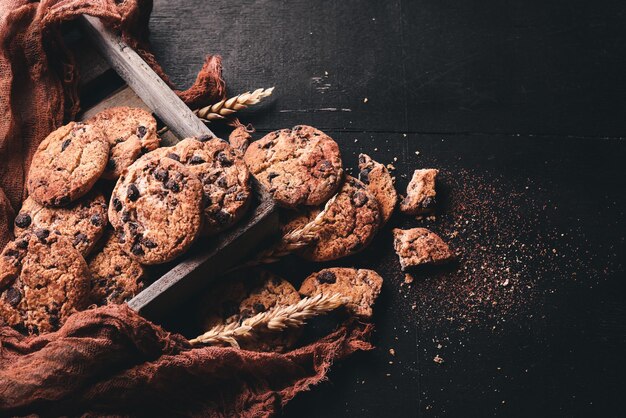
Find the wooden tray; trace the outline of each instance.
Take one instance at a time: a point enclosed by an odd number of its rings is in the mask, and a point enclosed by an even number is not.
[[[149,67],[146,63],[115,34],[105,29],[96,18],[87,17],[82,20],[80,30],[73,28],[68,35],[68,41],[76,56],[81,74],[81,101],[89,107],[78,118],[86,119],[105,108],[123,105],[144,108],[154,113],[160,124],[165,123],[170,129],[162,138],[163,145],[171,145],[186,137],[212,133]],[[213,280],[252,256],[277,238],[279,232],[278,217],[274,201],[261,185],[253,181],[255,199],[246,217],[231,229],[213,237],[199,240],[190,251],[175,261],[155,268],[157,279],[129,302],[129,306],[152,320],[162,319],[180,304],[203,289]]]

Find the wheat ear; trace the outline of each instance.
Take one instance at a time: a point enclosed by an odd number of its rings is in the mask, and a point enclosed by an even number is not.
[[[253,338],[264,332],[280,332],[290,328],[302,327],[307,319],[324,314],[346,304],[349,299],[336,292],[335,294],[329,295],[319,294],[313,297],[303,299],[294,305],[279,306],[239,322],[235,322],[227,325],[223,324],[214,327],[205,333],[191,340],[191,345],[222,345],[226,344],[238,348],[240,340]]]
[[[251,92],[246,92],[228,99],[224,99],[212,105],[200,109],[194,110],[194,113],[201,119],[206,122],[224,119],[230,116],[236,112],[245,109],[249,106],[257,104],[264,98],[268,97],[273,93],[274,87],[266,89],[261,88]]]
[[[307,246],[319,236],[319,232],[325,225],[324,217],[338,196],[337,194],[328,200],[323,209],[313,220],[302,227],[302,228],[286,233],[276,245],[260,253],[252,260],[243,266],[247,267],[263,264],[268,264],[276,262],[281,258],[294,252],[299,249]]]

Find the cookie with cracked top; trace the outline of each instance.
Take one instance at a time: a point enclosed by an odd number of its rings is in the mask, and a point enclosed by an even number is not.
[[[149,153],[137,160],[118,180],[112,193],[108,213],[110,222],[115,229],[118,240],[126,253],[143,264],[158,264],[173,260],[187,250],[198,237],[202,223],[202,185],[186,166],[171,158],[159,158]]]
[[[208,330],[219,324],[228,324],[240,321],[279,306],[295,304],[300,300],[300,296],[294,287],[287,281],[267,271],[256,269],[231,274],[217,286],[211,289],[200,299],[198,312],[199,316],[200,326],[203,330]],[[258,339],[247,339],[239,341],[242,348],[257,351],[272,351],[283,352],[292,347],[301,333],[293,329],[278,333],[269,333]]]
[[[317,231],[318,238],[309,245],[296,253],[309,261],[329,261],[354,254],[362,250],[369,244],[380,227],[381,219],[379,204],[376,198],[366,187],[362,182],[350,176],[346,176],[345,182],[341,187],[334,201],[329,205],[325,214],[316,221],[320,225]],[[299,229],[311,222],[319,215],[323,208],[317,207],[293,213],[284,220],[283,234]]]
[[[54,131],[43,140],[34,154],[28,176],[27,185],[29,196],[44,206],[66,206],[86,194],[92,187],[104,171],[108,158],[110,146],[103,132],[98,128],[90,124],[72,122]]]
[[[387,168],[382,164],[375,161],[366,154],[359,154],[359,178],[376,197],[380,205],[382,222],[383,226],[389,219],[393,213],[397,204],[398,198],[394,185],[393,179]]]
[[[102,176],[106,179],[117,179],[123,172],[129,166],[142,155],[159,147],[160,140],[157,134],[157,122],[150,112],[140,108],[133,108],[124,106],[105,109],[92,117],[88,122],[101,129],[104,133],[111,147],[107,164]]]
[[[456,256],[450,249],[448,245],[435,233],[425,228],[414,228],[406,230],[396,228],[393,230],[394,240],[394,247],[400,261],[401,267],[403,271],[413,267],[425,264],[441,264],[453,260]]]
[[[406,214],[413,215],[423,215],[433,212],[436,204],[436,194],[435,185],[436,177],[439,172],[437,169],[419,169],[414,171],[412,178],[408,185],[406,197],[400,202],[400,211]]]
[[[125,303],[137,294],[143,289],[143,281],[147,275],[143,266],[124,252],[113,231],[108,230],[102,240],[102,245],[88,260],[88,267],[91,274],[91,289],[90,300],[98,305],[117,304]]]
[[[234,149],[229,143],[218,138],[187,138],[173,146],[156,150],[151,154],[156,156],[174,158],[188,168],[190,172],[197,176],[202,185],[205,206],[203,213],[204,222],[201,235],[213,235],[229,228],[242,218],[249,206],[252,199],[252,192],[250,184],[250,174],[243,160],[241,153]]]
[[[0,255],[0,322],[30,334],[35,334],[53,331],[59,328],[72,313],[87,308],[89,292],[89,274],[85,260],[66,238],[52,233],[44,229],[38,229],[33,232],[28,232],[8,244]]]
[[[310,126],[301,125],[290,129],[285,129],[273,132],[254,142],[248,146],[244,156],[245,161],[254,177],[268,189],[273,198],[283,207],[290,208],[321,205],[333,195],[341,184],[343,173],[341,157],[338,145],[334,140],[324,133]]]
[[[30,197],[25,200],[14,222],[14,232],[17,237],[28,231],[32,232],[37,229],[45,229],[66,237],[85,257],[89,254],[104,231],[108,223],[107,212],[107,203],[103,195],[98,191],[94,190],[66,207],[58,208],[43,206]]]
[[[372,307],[381,290],[383,280],[381,276],[373,270],[349,268],[328,268],[312,274],[304,280],[298,292],[303,296],[312,297],[320,294],[331,295],[337,293],[348,298],[349,302],[346,305],[347,310],[353,314],[363,318],[367,318],[371,317],[373,312]]]

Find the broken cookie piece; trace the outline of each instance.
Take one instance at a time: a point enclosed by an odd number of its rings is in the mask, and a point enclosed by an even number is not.
[[[393,230],[395,251],[399,258],[402,270],[403,271],[416,266],[424,264],[441,264],[450,261],[454,258],[454,254],[443,240],[436,234],[425,228],[416,228],[405,230],[397,228]]]
[[[346,308],[353,314],[364,318],[368,318],[372,316],[372,306],[381,290],[383,278],[374,271],[365,269],[343,268],[328,268],[313,274],[306,278],[299,289],[299,293],[304,296],[311,297],[320,294],[330,295],[338,293],[349,298],[350,302],[347,303]]]
[[[398,199],[396,191],[393,183],[393,179],[387,168],[382,164],[375,161],[366,154],[359,154],[359,179],[366,185],[368,190],[376,197],[380,205],[382,220],[381,225],[386,223],[393,213],[397,204]]]
[[[435,180],[439,170],[435,169],[419,169],[414,171],[413,177],[409,183],[406,197],[400,202],[400,212],[410,215],[421,215],[431,213],[434,209],[436,202]]]
[[[252,140],[251,132],[254,132],[254,128],[250,125],[246,126],[240,125],[232,131],[229,136],[228,141],[233,148],[238,150],[244,154],[249,145]]]

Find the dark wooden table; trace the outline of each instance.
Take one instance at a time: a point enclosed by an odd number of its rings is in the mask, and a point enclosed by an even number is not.
[[[623,415],[626,333],[625,220],[626,162],[626,4],[622,1],[450,1],[446,0],[384,1],[252,1],[156,0],[151,23],[152,39],[157,57],[181,88],[191,83],[206,53],[220,53],[224,59],[224,74],[230,94],[276,85],[275,99],[261,110],[241,116],[261,133],[298,124],[311,124],[329,133],[340,143],[346,167],[355,167],[359,151],[395,166],[399,190],[405,187],[413,168],[434,167],[441,169],[441,204],[435,220],[419,221],[396,214],[371,247],[360,255],[331,264],[376,268],[386,281],[375,310],[375,350],[358,354],[334,367],[327,382],[296,398],[285,410],[285,416],[560,416]],[[391,227],[425,225],[442,234],[461,255],[458,263],[446,268],[422,270],[407,286],[391,247]],[[318,267],[287,260],[274,268],[296,283]]]

